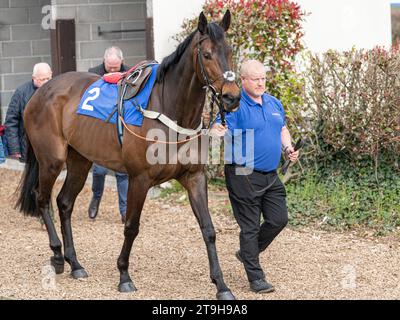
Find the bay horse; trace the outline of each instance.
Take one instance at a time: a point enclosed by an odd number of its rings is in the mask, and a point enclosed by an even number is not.
[[[72,236],[71,217],[76,198],[84,185],[93,161],[112,170],[129,174],[128,202],[124,230],[124,241],[117,263],[120,274],[118,290],[123,293],[137,290],[128,272],[130,254],[133,243],[139,232],[140,216],[149,188],[172,179],[178,180],[187,191],[192,209],[200,227],[208,254],[211,281],[216,285],[218,299],[235,299],[223,279],[215,245],[216,235],[208,208],[207,184],[203,163],[150,164],[146,159],[146,149],[154,143],[138,137],[145,137],[149,130],[155,128],[168,132],[167,126],[157,120],[145,118],[141,127],[127,125],[122,145],[118,142],[115,125],[90,117],[76,114],[77,107],[86,89],[100,77],[94,74],[83,72],[69,72],[55,77],[39,89],[27,104],[24,115],[28,149],[26,166],[20,183],[18,199],[16,205],[24,214],[43,218],[48,231],[50,247],[54,254],[50,260],[57,274],[63,273],[65,260],[70,266],[72,278],[87,278],[87,273],[77,259]],[[200,14],[197,29],[184,40],[171,55],[164,58],[157,71],[157,78],[150,96],[148,109],[164,115],[175,121],[181,127],[192,129],[197,127],[200,122],[206,96],[206,88],[212,88],[220,99],[221,104],[226,111],[233,111],[239,107],[240,90],[235,81],[232,70],[232,54],[225,37],[232,16],[228,10],[221,21],[208,23],[204,13]],[[49,211],[53,186],[65,163],[67,171],[66,179],[56,200],[59,212],[64,249],[64,253]],[[184,144],[179,144],[177,149],[182,148]]]

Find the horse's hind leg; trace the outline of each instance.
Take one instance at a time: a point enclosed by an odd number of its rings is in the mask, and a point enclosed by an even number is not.
[[[74,150],[74,149],[69,146],[67,158],[67,176],[62,188],[57,198],[57,203],[59,210],[64,246],[64,254],[65,260],[71,265],[71,274],[74,279],[83,278],[88,276],[84,268],[80,264],[77,259],[73,241],[71,222],[71,217],[75,200],[82,189],[84,185],[90,168],[92,163]]]
[[[188,174],[179,179],[183,186],[187,189],[191,206],[199,224],[206,246],[209,260],[210,270],[210,276],[212,281],[217,287],[217,298],[223,300],[231,300],[235,299],[229,288],[226,285],[223,279],[223,275],[219,263],[215,244],[216,236],[215,230],[208,210],[207,189],[206,179],[203,172],[197,172],[193,174]]]
[[[63,273],[64,269],[64,259],[62,253],[62,245],[56,231],[55,226],[50,213],[51,192],[58,175],[62,171],[63,161],[56,160],[49,163],[40,163],[39,170],[39,188],[37,191],[37,204],[39,212],[43,219],[49,236],[50,247],[54,254],[51,258],[51,263],[57,274]]]

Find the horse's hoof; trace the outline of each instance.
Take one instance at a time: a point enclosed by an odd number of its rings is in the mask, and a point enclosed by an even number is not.
[[[71,272],[71,276],[75,279],[87,278],[88,276],[87,271],[86,273],[85,269],[77,269],[79,270],[75,270]]]
[[[56,274],[62,274],[64,271],[64,262],[62,259],[62,263],[56,261],[54,257],[50,257],[50,262],[51,264],[54,268]]]
[[[216,294],[218,300],[236,300],[236,299],[232,293],[231,291],[225,291],[223,292],[218,292],[217,295]]]
[[[136,287],[134,286],[133,282],[127,282],[120,284],[118,287],[118,291],[122,293],[127,293],[137,291]]]

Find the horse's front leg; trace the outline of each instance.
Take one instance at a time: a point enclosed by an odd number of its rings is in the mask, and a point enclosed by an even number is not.
[[[146,177],[137,177],[133,178],[129,177],[126,218],[124,233],[125,238],[121,252],[117,262],[118,268],[120,272],[120,282],[118,288],[119,292],[130,292],[137,291],[129,275],[128,269],[129,267],[129,258],[133,243],[139,232],[140,218],[141,214],[148,190],[150,187],[150,180]]]
[[[187,189],[191,206],[199,224],[206,246],[209,260],[210,270],[210,276],[212,281],[217,287],[217,299],[224,300],[233,300],[235,298],[223,280],[223,276],[218,259],[215,242],[216,240],[216,235],[215,231],[208,208],[207,184],[205,175],[203,171],[199,171],[192,174],[188,174],[179,179],[179,182]]]

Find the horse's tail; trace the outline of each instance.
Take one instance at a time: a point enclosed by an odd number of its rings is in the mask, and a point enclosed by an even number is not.
[[[37,210],[37,190],[39,182],[39,165],[36,157],[28,137],[27,138],[27,147],[26,162],[24,172],[16,192],[19,193],[15,208],[18,209],[24,213],[24,215],[30,216],[39,217],[39,210]]]

